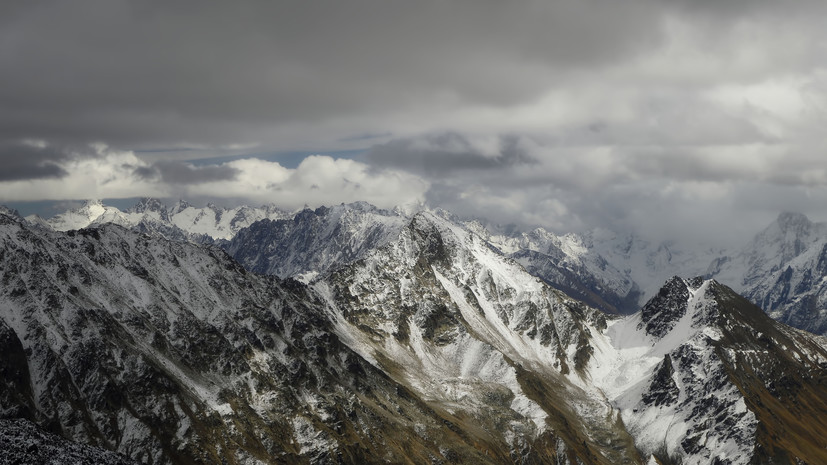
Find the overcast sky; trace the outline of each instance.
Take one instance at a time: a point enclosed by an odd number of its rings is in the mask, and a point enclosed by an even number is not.
[[[553,0],[531,1],[474,0],[370,1],[75,1],[3,1],[0,17],[0,203],[25,207],[23,202],[146,196],[276,204],[289,208],[363,200],[385,207],[417,201],[501,223],[544,226],[562,232],[599,226],[685,240],[729,240],[758,231],[783,210],[800,211],[817,220],[827,219],[827,161],[824,132],[827,127],[827,2],[751,0]]]

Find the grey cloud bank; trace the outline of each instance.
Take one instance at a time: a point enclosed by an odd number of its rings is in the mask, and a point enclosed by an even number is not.
[[[67,173],[59,164],[69,158],[68,154],[60,150],[49,147],[38,146],[37,144],[22,142],[15,143],[8,141],[0,144],[0,159],[3,165],[0,171],[0,182],[7,181],[25,180],[49,178],[59,178],[65,176]]]
[[[171,161],[159,161],[149,166],[136,167],[135,174],[143,179],[159,179],[162,183],[179,184],[195,184],[219,181],[232,181],[236,179],[240,172],[240,170],[231,166],[225,165],[218,166],[214,165],[202,166],[194,166],[186,163]]]
[[[802,211],[817,220],[827,218],[827,166],[823,130],[827,114],[827,36],[822,23],[827,7],[824,2],[599,0],[382,2],[378,1],[174,2],[87,1],[5,2],[0,10],[0,202],[112,197],[187,195],[300,205],[365,200],[388,204],[420,201],[502,223],[541,225],[562,231],[601,227],[641,231],[649,235],[719,241],[756,231],[783,210]],[[320,153],[293,170],[248,154],[304,151]],[[336,160],[323,154],[346,151],[363,154]]]

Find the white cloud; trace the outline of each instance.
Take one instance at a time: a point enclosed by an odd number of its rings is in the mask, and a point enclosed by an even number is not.
[[[236,174],[232,179],[217,181],[174,184],[165,182],[158,176],[140,176],[136,172],[153,166],[136,156],[133,152],[113,150],[103,146],[94,146],[96,155],[78,156],[60,165],[68,173],[60,179],[53,179],[0,182],[0,197],[9,201],[26,201],[101,198],[126,198],[135,197],[232,199],[255,203],[274,203],[283,208],[299,208],[305,205],[314,206],[327,205],[364,200],[381,207],[388,207],[422,201],[429,184],[415,175],[391,170],[374,170],[361,162],[318,155],[307,157],[296,169],[288,169],[278,163],[252,158],[232,161],[221,165],[234,169]]]
[[[235,180],[200,184],[189,186],[183,196],[240,198],[260,203],[274,203],[285,208],[297,208],[307,205],[312,207],[363,200],[385,208],[408,203],[422,201],[429,184],[415,175],[391,170],[375,171],[365,164],[350,159],[335,159],[328,156],[315,155],[305,158],[296,169],[287,169],[277,163],[254,159],[247,159],[230,162],[225,164],[240,171]]]
[[[9,201],[26,201],[101,198],[124,198],[144,195],[148,192],[158,192],[157,187],[134,176],[135,168],[146,165],[131,152],[111,150],[102,146],[95,146],[96,155],[75,153],[72,158],[59,164],[68,174],[59,178],[11,181],[0,183],[0,197]]]

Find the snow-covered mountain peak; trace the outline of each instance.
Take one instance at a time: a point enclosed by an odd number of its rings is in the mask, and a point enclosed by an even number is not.
[[[446,211],[441,210],[422,211],[415,214],[410,221],[410,227],[414,230],[426,236],[437,234],[443,239],[451,239],[460,240],[468,236],[469,232],[459,226],[446,215]],[[447,237],[442,237],[443,233],[447,233]]]
[[[358,201],[347,204],[342,203],[338,206],[342,207],[347,206],[349,210],[367,212],[371,212],[376,211],[381,209],[368,202],[364,201]]]
[[[749,253],[752,262],[765,260],[769,260],[773,263],[788,261],[800,254],[813,242],[822,239],[827,231],[827,224],[814,223],[801,213],[787,212],[782,212],[775,221],[757,235],[746,248],[745,252]]]
[[[639,287],[632,281],[630,269],[618,269],[612,261],[606,259],[596,247],[591,235],[568,234],[558,235],[540,227],[527,232],[512,234],[491,235],[487,239],[495,248],[518,262],[532,274],[542,278],[546,282],[576,298],[610,313],[630,313],[638,309]],[[616,257],[610,254],[610,258]]]
[[[791,231],[803,233],[809,232],[809,229],[813,224],[806,215],[799,212],[784,211],[780,213],[775,222],[779,226],[782,231]]]
[[[154,233],[169,238],[202,242],[211,242],[215,240],[229,240],[240,230],[259,220],[267,218],[286,218],[289,214],[272,206],[256,207],[242,206],[229,209],[210,204],[202,208],[197,208],[182,200],[170,209],[160,199],[144,198],[134,206],[123,211],[111,206],[105,206],[98,200],[87,201],[82,207],[65,212],[45,220],[35,215],[25,218],[31,223],[40,225],[58,231],[76,230],[98,224],[112,223],[135,229],[141,232]]]
[[[12,209],[4,205],[0,205],[0,215],[3,215],[16,218],[22,219],[22,217],[19,212],[15,209]]]
[[[166,210],[159,200],[145,198],[136,206],[123,212],[92,199],[82,207],[47,220],[34,216],[26,218],[31,224],[62,231],[87,227],[94,224],[113,223],[170,239],[216,244],[231,250],[246,266],[258,272],[312,279],[333,266],[342,265],[362,256],[371,248],[391,241],[405,222],[421,212],[427,212],[479,237],[553,287],[606,312],[621,314],[631,314],[659,291],[664,280],[673,275],[712,277],[742,293],[779,321],[817,333],[827,334],[827,256],[827,224],[813,222],[801,213],[785,212],[741,250],[735,251],[649,239],[635,233],[622,233],[599,228],[580,233],[560,234],[540,228],[522,231],[515,225],[494,225],[483,220],[465,221],[444,210],[427,208],[419,203],[385,212],[363,201],[288,213],[274,206],[223,208],[211,203],[206,207],[195,207],[182,200]],[[238,233],[262,219],[294,221],[293,227],[280,223],[268,223],[248,232],[242,246],[229,244]],[[339,237],[326,247],[324,240]],[[270,225],[280,230],[274,232],[265,231]],[[263,241],[260,246],[252,242],[251,237]]]
[[[808,424],[821,429],[821,421],[806,405],[823,394],[822,382],[811,374],[827,367],[827,345],[823,339],[787,328],[773,321],[760,309],[715,280],[696,278],[687,280],[676,277],[670,279],[640,313],[610,321],[601,338],[594,338],[594,355],[586,368],[587,378],[619,409],[623,422],[636,439],[636,445],[643,454],[656,456],[660,463],[718,463],[737,464],[760,463],[773,448],[792,447],[781,431],[808,431]],[[780,416],[769,413],[782,405],[797,413]],[[823,451],[813,451],[820,457]]]
[[[648,302],[639,313],[610,321],[604,333],[611,348],[601,347],[597,340],[598,349],[589,371],[598,386],[611,398],[627,391],[651,372],[652,368],[668,354],[683,344],[687,343],[700,333],[718,339],[714,318],[716,305],[710,289],[718,285],[715,281],[698,278],[687,280],[676,276],[666,282],[659,293]]]
[[[138,213],[155,212],[163,214],[166,214],[168,210],[165,204],[164,204],[158,199],[149,197],[145,197],[140,200],[137,204],[130,208],[125,211],[128,213]]]
[[[460,456],[468,463],[505,463],[510,445],[507,440],[468,430],[449,414],[431,409],[418,397],[355,354],[332,333],[322,303],[302,284],[249,274],[219,250],[152,238],[115,225],[102,225],[65,234],[32,228],[20,221],[0,228],[0,290],[0,370],[0,415],[16,410],[72,439],[115,449],[143,463],[330,463],[429,462],[428,457]],[[493,441],[498,453],[493,459],[485,455]],[[4,453],[11,449],[0,439]]]
[[[295,277],[305,280],[326,272],[332,267],[345,265],[362,257],[371,250],[393,240],[407,223],[409,219],[394,212],[363,204],[344,204],[328,207],[320,207],[314,210],[307,208],[297,212],[290,216],[276,217],[256,222],[241,230],[227,243],[226,250],[248,269],[256,272],[284,277]]]
[[[41,220],[39,217],[33,216],[27,218],[30,222],[47,226],[58,231],[65,231],[84,228],[96,222],[112,222],[123,224],[126,220],[122,212],[114,207],[104,206],[100,200],[96,199],[86,200],[82,206],[57,215],[47,220]]]
[[[87,209],[99,207],[103,207],[104,206],[102,200],[103,199],[86,199],[85,201],[84,199],[82,206],[79,208],[83,209]]]
[[[728,367],[721,362],[717,347],[722,336],[718,318],[711,318],[718,306],[715,289],[721,286],[714,281],[697,278],[688,280],[673,276],[639,313],[609,322],[603,339],[595,339],[595,354],[586,371],[593,383],[619,410],[623,421],[636,438],[636,446],[646,455],[656,456],[660,463],[712,463],[745,464],[754,458],[753,443],[756,433],[757,417],[747,407],[739,388],[729,381]]]
[[[169,209],[169,213],[172,214],[176,214],[192,206],[190,203],[183,199],[179,199],[174,206],[173,206]]]
[[[646,334],[658,338],[665,336],[687,312],[689,299],[691,295],[690,288],[687,281],[675,275],[667,281],[661,288],[659,292],[646,303],[641,310],[641,320],[639,324],[639,328],[645,328]]]
[[[26,222],[18,216],[11,214],[7,211],[0,210],[0,225],[12,224],[17,223]]]
[[[433,211],[422,211],[413,216],[392,241],[313,284],[336,308],[337,333],[357,351],[434,405],[471,420],[483,428],[495,428],[509,437],[524,435],[537,439],[558,428],[586,436],[583,428],[594,428],[604,440],[623,442],[623,433],[609,427],[606,404],[585,394],[566,377],[576,377],[590,357],[590,338],[605,326],[605,316],[551,288],[490,246],[483,238]],[[633,450],[622,447],[612,450],[597,446],[609,458],[606,463],[633,463]],[[570,391],[576,398],[577,408],[551,409],[552,397]],[[588,413],[588,418],[573,420],[581,410]]]
[[[782,212],[778,218],[736,253],[721,256],[710,264],[706,274],[731,287],[765,310],[772,317],[786,324],[818,334],[827,334],[827,243],[827,224],[812,222],[802,213]]]

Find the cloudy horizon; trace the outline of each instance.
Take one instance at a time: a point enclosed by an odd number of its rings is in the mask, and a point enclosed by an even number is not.
[[[827,34],[821,25],[827,3],[805,0],[791,4],[766,1],[574,0],[504,2],[467,0],[408,2],[351,1],[136,2],[83,0],[78,2],[6,2],[0,9],[0,164],[0,204],[21,206],[96,198],[121,199],[144,197],[271,203],[290,209],[364,200],[385,208],[418,201],[465,216],[567,232],[599,227],[663,238],[721,244],[752,236],[783,211],[799,211],[818,221],[827,219],[827,165],[821,133],[827,113]]]

